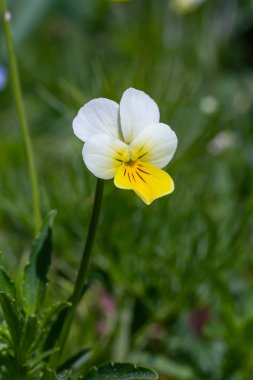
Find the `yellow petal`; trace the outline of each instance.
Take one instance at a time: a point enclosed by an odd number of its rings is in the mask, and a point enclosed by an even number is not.
[[[123,163],[122,166],[118,168],[114,179],[114,183],[116,187],[123,189],[133,190],[147,205],[151,204],[154,200],[158,198],[171,193],[174,189],[174,183],[172,179],[169,174],[162,170],[150,164],[139,161],[131,162]]]

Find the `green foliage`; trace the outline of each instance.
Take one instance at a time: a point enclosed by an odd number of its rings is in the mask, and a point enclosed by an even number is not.
[[[38,237],[33,244],[29,262],[24,270],[23,280],[21,290],[21,294],[23,299],[23,303],[26,313],[36,313],[40,309],[43,304],[47,283],[47,274],[50,264],[51,260],[52,246],[52,225],[56,212],[52,211],[48,216],[40,233]]]
[[[51,212],[46,219],[38,236],[33,244],[28,264],[24,267],[24,274],[21,280],[22,291],[20,296],[16,289],[15,285],[7,273],[6,269],[2,265],[0,268],[0,282],[1,286],[0,297],[0,303],[6,323],[1,325],[0,336],[0,378],[4,380],[11,378],[17,378],[29,380],[36,380],[40,377],[48,379],[71,379],[71,376],[65,372],[58,376],[56,372],[47,367],[47,362],[51,356],[55,351],[53,343],[49,350],[46,343],[52,335],[52,329],[61,312],[69,306],[68,302],[62,301],[43,309],[43,300],[46,294],[47,282],[47,273],[49,269],[52,247],[52,221],[56,212]],[[74,357],[69,366],[70,367],[75,365]],[[79,356],[76,361],[81,358]]]
[[[145,368],[136,366],[132,364],[126,363],[111,363],[107,364],[92,368],[88,373],[86,377],[86,380],[132,380],[158,379],[158,375],[155,371]]]
[[[2,266],[0,266],[0,288],[3,292],[7,293],[14,298],[16,298],[16,291],[14,283],[11,279],[5,268]]]
[[[4,315],[12,340],[12,346],[13,350],[21,353],[20,344],[19,346],[19,341],[23,327],[24,322],[23,321],[23,317],[21,313],[21,311],[15,299],[11,297],[8,293],[2,292],[0,292],[0,302]]]
[[[70,370],[71,372],[75,372],[82,368],[85,363],[90,359],[91,355],[91,349],[84,349],[82,350],[73,356],[71,357],[58,368],[58,371],[61,372],[64,370]]]
[[[69,302],[65,301],[61,301],[53,305],[46,309],[44,314],[42,317],[42,330],[48,330],[47,338],[46,339],[44,343],[44,350],[48,350],[52,349],[55,345],[59,336],[64,320],[66,316],[66,313],[68,309],[71,305]]]
[[[91,349],[83,349],[63,362],[57,370],[50,368],[50,359],[59,348],[55,347],[66,316],[66,312],[71,304],[66,301],[61,301],[43,309],[43,301],[46,295],[47,283],[47,275],[51,261],[52,243],[52,223],[56,212],[52,212],[47,216],[38,236],[33,243],[28,263],[25,267],[21,281],[21,296],[19,297],[14,283],[4,267],[0,266],[0,283],[1,287],[0,296],[0,303],[6,323],[1,325],[0,334],[0,380],[8,380],[14,376],[19,380],[67,380],[82,379],[79,374],[82,369],[91,359]],[[88,372],[87,379],[93,380],[100,379],[133,379],[137,380],[152,379],[158,379],[157,375],[154,371],[128,364],[108,364],[100,367],[95,367]],[[86,284],[83,293],[88,290]]]
[[[60,374],[60,375],[56,373],[57,372],[53,370],[48,368],[45,368],[43,371],[43,373],[41,379],[44,380],[72,380],[72,379],[71,375],[67,372]]]

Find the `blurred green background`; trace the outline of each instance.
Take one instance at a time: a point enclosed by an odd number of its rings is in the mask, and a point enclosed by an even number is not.
[[[69,352],[96,342],[100,346],[97,360],[128,360],[155,368],[164,380],[180,379],[249,380],[253,378],[253,177],[253,2],[248,0],[133,0],[125,1],[93,0],[15,0],[8,3],[12,14],[12,27],[38,172],[43,216],[52,208],[58,211],[54,236],[54,260],[50,275],[51,284],[48,303],[70,295],[83,246],[93,199],[95,180],[85,167],[81,155],[82,143],[72,134],[72,120],[81,105],[92,98],[107,97],[118,102],[125,88],[132,87],[146,91],[159,104],[162,122],[167,123],[176,131],[179,141],[178,150],[168,169],[176,184],[175,192],[147,207],[132,192],[116,190],[111,180],[106,182],[102,213],[89,274],[91,287],[79,308],[75,326],[70,339]],[[8,62],[1,24],[0,87],[0,246],[12,271],[18,277],[33,238],[33,224],[30,186],[23,144],[16,113],[8,69]]]

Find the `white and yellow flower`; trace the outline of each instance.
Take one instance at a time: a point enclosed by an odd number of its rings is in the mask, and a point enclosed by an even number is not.
[[[159,122],[160,116],[157,104],[144,92],[131,88],[124,92],[119,105],[110,99],[100,98],[92,100],[82,107],[73,121],[74,134],[85,143],[82,151],[84,161],[89,170],[97,177],[103,179],[114,179],[115,186],[122,189],[133,190],[146,204],[150,204],[155,199],[171,193],[174,189],[174,183],[169,174],[162,170],[171,160],[177,147],[177,138],[175,132],[167,125]]]

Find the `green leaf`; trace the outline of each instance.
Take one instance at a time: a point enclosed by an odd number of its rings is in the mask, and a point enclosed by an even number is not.
[[[91,349],[87,348],[82,350],[73,356],[65,362],[58,368],[58,372],[60,372],[64,370],[70,370],[74,372],[75,371],[79,370],[82,366],[85,363],[90,359],[91,353]]]
[[[41,367],[42,363],[49,358],[49,357],[57,352],[57,349],[52,349],[54,350],[43,351],[30,358],[28,362],[29,368],[32,368],[33,371],[35,371],[37,367]]]
[[[59,336],[66,316],[68,309],[71,305],[72,304],[66,301],[62,301],[64,302],[59,303],[58,314],[56,320],[52,323],[45,342],[43,348],[43,350],[48,350],[53,348]]]
[[[43,376],[42,374],[41,380],[58,380],[56,373],[54,370],[47,368],[46,367],[43,371]]]
[[[44,350],[47,350],[53,348],[58,339],[64,322],[67,314],[68,308],[72,305],[70,301],[70,297],[68,301],[62,301],[58,303],[59,307],[59,310],[54,311],[52,307],[52,313],[56,314],[57,312],[58,314],[57,318],[52,324],[44,345]],[[87,292],[90,287],[90,284],[86,283],[83,288],[82,291],[82,297]],[[50,308],[48,311],[48,309],[45,311],[50,313]]]
[[[72,380],[71,374],[69,372],[65,371],[64,373],[60,374],[58,374],[53,370],[49,368],[45,368],[43,371],[43,376],[42,374],[41,380]]]
[[[29,262],[24,269],[23,280],[21,288],[21,294],[23,299],[25,311],[29,314],[34,314],[41,309],[45,295],[47,283],[47,275],[51,261],[52,243],[52,226],[56,211],[51,211],[48,215],[40,232],[33,244],[29,260]]]
[[[72,380],[72,377],[70,372],[66,371],[63,373],[57,374],[57,379],[62,380]]]
[[[177,379],[184,380],[189,380],[196,379],[194,373],[191,367],[178,363],[172,360],[167,357],[160,355],[155,355],[145,352],[133,352],[130,356],[130,360],[133,359],[144,365],[151,365],[157,371],[161,374]]]
[[[0,365],[1,363],[0,369],[0,373],[2,376],[3,377],[0,376],[1,379],[15,379],[16,377],[16,365],[14,357],[7,353],[3,351],[0,351]],[[6,373],[8,374],[8,378],[6,377]]]
[[[14,283],[3,266],[0,266],[0,291],[2,291],[9,294],[11,296],[16,299],[16,289]]]
[[[39,330],[39,326],[37,317],[33,315],[27,315],[24,321],[24,325],[22,331],[22,335],[20,344],[20,348],[24,353],[31,351],[38,332]]]
[[[68,301],[60,301],[47,308],[40,316],[40,327],[37,335],[33,345],[35,348],[41,347],[43,351],[47,351],[52,349],[55,344],[50,344],[52,338],[54,343],[54,335],[52,332],[56,323],[58,317],[60,313],[71,305]],[[55,334],[59,335],[58,326],[55,326]]]
[[[71,306],[71,303],[65,300],[61,301],[59,301],[48,307],[45,310],[41,316],[42,326],[45,327],[48,325],[50,325],[51,326],[53,321],[57,319],[62,310],[63,310]]]
[[[89,371],[85,380],[139,380],[154,379],[158,379],[159,377],[157,373],[151,369],[146,368],[137,366],[130,363],[107,363],[98,367],[94,367]]]
[[[9,329],[10,334],[12,338],[13,344],[15,349],[18,350],[21,333],[23,325],[23,317],[17,304],[15,299],[11,297],[8,293],[1,291],[0,294],[0,304],[1,304],[5,319]]]
[[[0,347],[1,345],[0,353],[3,346],[9,347],[11,344],[11,338],[10,333],[8,327],[8,325],[4,323],[3,323],[1,324],[0,325]],[[1,364],[1,360],[0,362]]]

